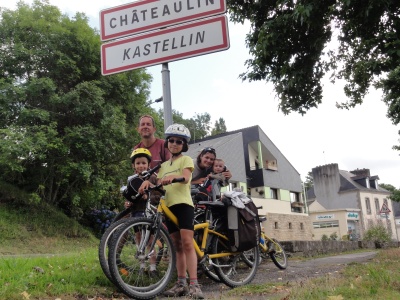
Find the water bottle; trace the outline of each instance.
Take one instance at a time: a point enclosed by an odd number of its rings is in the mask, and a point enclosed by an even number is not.
[[[260,244],[263,245],[264,245],[265,241],[261,236],[260,238]]]

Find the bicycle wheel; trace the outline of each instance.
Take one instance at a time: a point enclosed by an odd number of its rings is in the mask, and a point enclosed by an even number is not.
[[[271,246],[273,250],[269,252],[269,255],[274,264],[280,269],[286,269],[288,264],[287,261],[287,255],[285,251],[281,245],[276,239],[272,239],[271,244]]]
[[[217,274],[222,282],[230,287],[235,287],[247,284],[251,282],[255,276],[258,268],[258,263],[247,264],[243,252],[239,252],[228,256],[219,257],[212,260],[214,264],[214,268]],[[231,252],[229,241],[220,237],[216,236],[212,240],[213,246],[213,254]],[[258,262],[259,258],[259,250],[258,245],[252,249],[254,257],[253,259]]]
[[[108,255],[110,242],[112,240],[112,236],[118,228],[128,220],[128,218],[123,218],[111,224],[104,233],[101,238],[99,246],[98,253],[100,265],[103,271],[103,272],[110,281],[114,283],[114,282],[109,269],[108,259]]]
[[[254,262],[254,249],[249,249],[251,250],[244,251],[243,254],[243,259],[246,264],[250,267],[251,267]],[[262,260],[262,256],[260,250],[259,253],[258,264],[261,264]]]
[[[120,288],[123,293],[130,297],[137,299],[150,299],[155,297],[164,291],[171,279],[176,263],[175,253],[171,239],[168,233],[162,224],[158,229],[153,220],[146,218],[135,218],[125,222],[114,234],[109,249],[108,262],[111,275],[116,286]],[[160,243],[167,251],[165,258],[159,260],[156,272],[150,272],[148,267],[151,260],[156,258],[156,254],[159,252]],[[154,247],[150,246],[154,243]]]

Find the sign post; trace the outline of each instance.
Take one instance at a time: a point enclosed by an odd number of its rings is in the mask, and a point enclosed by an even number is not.
[[[172,124],[172,115],[170,81],[168,62],[229,49],[228,23],[225,15],[226,9],[226,0],[188,0],[182,1],[160,0],[143,0],[107,9],[100,11],[100,35],[101,41],[105,41],[130,36],[130,37],[105,43],[101,47],[101,68],[103,76],[150,66],[162,63],[163,98],[164,110],[164,125],[165,129]]]

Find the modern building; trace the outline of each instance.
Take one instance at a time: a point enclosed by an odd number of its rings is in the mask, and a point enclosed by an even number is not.
[[[339,239],[344,239],[357,240],[362,239],[364,232],[371,226],[375,224],[383,224],[391,235],[393,240],[398,240],[396,227],[393,212],[392,202],[389,198],[390,192],[380,187],[378,183],[379,177],[370,175],[370,169],[359,169],[348,172],[349,171],[339,170],[338,164],[330,164],[321,166],[312,169],[313,187],[307,191],[307,196],[309,212],[313,227],[313,240],[320,240],[323,235],[329,236],[336,233]]]
[[[300,175],[287,159],[262,130],[259,126],[253,126],[244,129],[228,132],[196,141],[189,145],[188,155],[195,159],[204,147],[211,147],[215,149],[218,157],[224,160],[232,175],[228,189],[238,188],[247,193],[253,200],[257,206],[262,206],[258,214],[267,216],[267,220],[263,225],[268,235],[282,241],[305,240],[312,240],[310,219],[308,217],[306,204],[302,197],[303,187]]]

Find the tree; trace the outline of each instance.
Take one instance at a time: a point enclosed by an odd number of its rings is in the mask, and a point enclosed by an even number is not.
[[[31,6],[19,1],[15,11],[5,9],[0,12],[0,131],[2,142],[0,148],[0,180],[31,194],[33,199],[43,201],[61,207],[78,216],[82,214],[82,210],[99,205],[109,198],[110,190],[117,189],[121,179],[125,180],[127,175],[131,172],[128,160],[131,148],[139,138],[136,129],[140,113],[152,111],[146,105],[151,77],[143,69],[105,77],[100,74],[100,39],[98,33],[88,25],[88,19],[84,14],[78,13],[72,18],[62,14],[57,7],[49,5],[47,0],[35,0]]]
[[[213,136],[221,133],[225,133],[227,130],[226,123],[225,125],[225,121],[222,117],[215,121],[215,124],[213,130],[212,128],[211,135]]]
[[[400,190],[395,188],[393,185],[389,184],[381,183],[383,184],[379,184],[379,186],[391,192],[390,196],[388,197],[393,201],[400,202]]]
[[[305,179],[304,185],[306,190],[310,189],[313,185],[313,181],[312,172],[308,172],[307,176],[306,177],[306,181]]]
[[[300,1],[242,0],[228,0],[228,6],[232,21],[242,23],[249,19],[252,28],[246,38],[246,43],[252,57],[246,61],[247,71],[239,76],[244,80],[255,81],[264,80],[272,82],[280,100],[279,107],[285,115],[293,111],[304,114],[311,108],[316,107],[322,102],[322,88],[321,79],[326,75],[330,75],[331,80],[344,79],[346,83],[344,90],[349,101],[337,104],[338,107],[348,109],[362,103],[364,97],[370,87],[382,89],[384,95],[383,100],[388,106],[388,116],[396,126],[400,121],[400,49],[400,2],[396,0],[374,0],[370,1],[356,0],[304,0]],[[337,48],[328,49],[328,43],[332,42],[334,35],[337,35]],[[399,146],[393,148],[398,150]]]

